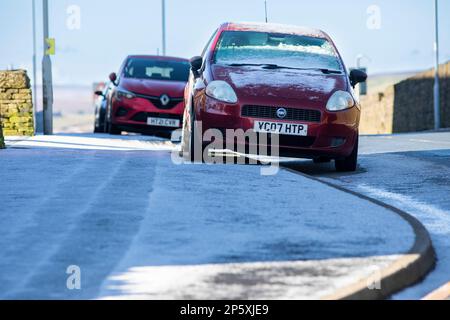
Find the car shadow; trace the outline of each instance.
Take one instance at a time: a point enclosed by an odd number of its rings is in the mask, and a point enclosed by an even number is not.
[[[341,177],[359,175],[367,172],[366,168],[361,164],[360,164],[355,172],[337,172],[334,165],[334,162],[316,164],[311,160],[297,160],[295,161],[283,161],[280,163],[281,167],[296,171],[303,174],[315,177],[322,177],[337,178]]]
[[[208,164],[212,165],[216,164],[225,165],[244,165],[263,166],[268,164],[279,163],[281,168],[289,169],[306,175],[317,177],[324,177],[337,178],[341,177],[359,175],[367,172],[367,169],[361,164],[358,165],[358,169],[354,172],[337,172],[333,161],[326,163],[314,163],[314,161],[307,159],[277,158],[265,157],[261,159],[256,156],[249,156],[244,154],[240,154],[226,150],[211,154],[217,157],[216,159],[217,163],[212,160]]]

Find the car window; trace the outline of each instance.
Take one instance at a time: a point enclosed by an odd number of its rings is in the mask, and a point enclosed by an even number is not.
[[[342,66],[338,55],[334,47],[327,39],[307,36],[303,36],[288,34],[281,34],[261,32],[239,31],[224,31],[221,36],[216,48],[214,61],[217,63],[230,64],[238,63],[259,64],[274,64],[287,67],[300,68],[322,68],[342,71]]]
[[[127,61],[123,73],[125,78],[147,79],[152,80],[184,81],[187,81],[189,76],[189,63],[184,61],[173,61],[157,60],[142,58],[132,58]]]

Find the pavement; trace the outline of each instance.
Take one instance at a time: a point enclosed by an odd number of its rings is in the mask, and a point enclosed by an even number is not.
[[[449,300],[450,302],[450,282],[449,282],[444,285],[431,293],[425,297],[424,298],[423,300]]]
[[[394,299],[420,299],[444,285],[450,280],[450,146],[450,131],[406,134],[371,136],[361,137],[360,154],[360,168],[355,174],[337,174],[331,164],[315,165],[307,161],[298,161],[289,165],[300,172],[314,177],[325,182],[329,182],[367,196],[371,197],[400,209],[415,217],[424,225],[430,234],[437,257],[437,263],[435,269],[421,282],[393,296]]]
[[[417,237],[410,223],[388,208],[284,169],[273,175],[261,175],[261,167],[232,165],[175,165],[171,157],[174,146],[164,140],[150,137],[132,136],[111,137],[104,135],[60,135],[49,137],[38,136],[31,139],[8,139],[9,149],[0,152],[0,194],[2,198],[0,209],[3,222],[0,226],[0,277],[0,299],[153,299],[176,298],[207,299],[319,299],[332,296],[354,284],[363,281],[372,289],[377,290],[378,276],[402,257],[408,256]],[[81,274],[81,290],[71,290],[66,286],[71,266],[79,267]]]

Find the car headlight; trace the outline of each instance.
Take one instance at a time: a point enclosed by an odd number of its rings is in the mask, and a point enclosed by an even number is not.
[[[133,99],[137,96],[131,92],[124,90],[117,90],[115,94],[115,95],[118,100],[122,100],[124,98],[129,99]]]
[[[339,111],[351,108],[355,105],[355,102],[352,96],[349,92],[343,91],[336,91],[330,98],[328,101],[326,108],[330,111]]]
[[[231,103],[237,103],[238,99],[236,94],[232,87],[226,82],[224,81],[211,81],[213,82],[209,83],[206,89],[206,94],[211,97],[224,102]]]

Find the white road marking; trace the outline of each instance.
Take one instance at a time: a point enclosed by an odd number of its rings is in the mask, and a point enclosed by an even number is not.
[[[169,141],[153,137],[139,136],[116,136],[118,137],[99,135],[55,135],[53,136],[36,136],[28,138],[8,137],[6,140],[7,145],[13,148],[42,148],[65,149],[88,150],[119,151],[172,151],[176,146]]]
[[[450,212],[439,208],[433,205],[416,200],[412,197],[388,191],[363,184],[356,186],[360,191],[376,198],[391,202],[395,202],[396,206],[408,212],[413,212],[425,222],[427,228],[434,233],[442,234],[450,234]]]
[[[441,144],[439,145],[443,144],[450,145],[450,142],[444,141],[436,141],[421,139],[409,139],[409,141],[414,142],[426,143],[437,144]]]

